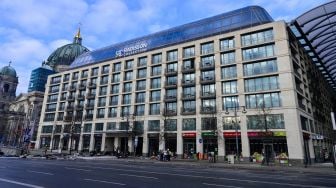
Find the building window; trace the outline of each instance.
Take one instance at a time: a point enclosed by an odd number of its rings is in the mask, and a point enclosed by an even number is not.
[[[215,84],[210,84],[206,85],[202,85],[201,92],[202,90],[202,95],[215,95],[216,93]]]
[[[161,78],[154,78],[152,79],[151,80],[151,89],[161,88]]]
[[[145,101],[146,93],[144,92],[139,92],[141,93],[136,93],[136,101],[134,102],[139,103],[145,103]]]
[[[250,129],[254,129],[265,130],[266,127],[265,122],[265,117],[266,119],[267,129],[284,129],[285,127],[283,114],[262,114],[260,115],[248,115],[247,118],[247,128]]]
[[[221,56],[221,65],[223,65],[235,63],[235,52],[228,52],[226,53],[222,53]]]
[[[277,61],[275,60],[271,60],[269,61],[265,61],[253,63],[245,64],[243,66],[244,72],[244,76],[251,76],[256,75],[269,73],[276,72],[278,71],[277,66]]]
[[[177,76],[170,76],[166,78],[167,80],[167,85],[177,85]]]
[[[49,92],[52,93],[59,92],[60,86],[58,85],[54,86],[50,86]],[[8,87],[7,91],[9,89]]]
[[[195,67],[194,63],[195,65],[194,60],[184,60],[183,63],[183,69],[187,70],[190,69],[194,69]]]
[[[127,71],[129,72],[125,72],[124,82],[125,81],[132,80],[133,78],[133,71]]]
[[[109,65],[106,65],[102,67],[102,74],[108,74],[109,72]]]
[[[152,76],[161,75],[161,66],[153,66],[152,69]]]
[[[271,29],[268,30],[259,32],[245,35],[242,35],[241,39],[242,41],[242,46],[245,46],[254,45],[271,41],[273,41],[273,30]]]
[[[208,42],[210,43],[201,44],[201,54],[203,55],[207,54],[214,53],[214,43],[212,42]]]
[[[221,68],[221,79],[227,79],[236,78],[237,76],[237,71],[236,66],[231,66],[229,67],[225,67]]]
[[[177,89],[167,89],[166,92],[166,97],[169,98],[176,98],[177,96]]]
[[[112,83],[116,83],[120,82],[120,73],[116,73],[118,74],[113,74],[112,77]]]
[[[274,45],[266,45],[268,46],[254,47],[256,48],[243,49],[242,54],[243,52],[243,60],[251,60],[263,58],[270,57],[274,56]]]
[[[215,71],[213,70],[209,70],[211,71],[202,71],[201,73],[201,77],[203,81],[210,80],[214,80],[215,78]]]
[[[123,106],[121,112],[120,117],[122,117],[126,116],[130,114],[130,106]]]
[[[145,105],[136,105],[135,108],[136,108],[135,112],[136,110],[136,115],[139,116],[144,116],[145,110]]]
[[[57,119],[57,121],[63,121],[64,119],[64,112],[58,112]]]
[[[69,81],[70,77],[70,74],[65,74],[63,80],[64,82]]]
[[[103,131],[104,123],[96,123],[95,126],[95,131]]]
[[[97,114],[96,117],[99,118],[104,118],[105,116],[105,109],[104,108],[100,108],[97,110]]]
[[[230,38],[228,39],[224,39],[220,41],[220,47],[221,51],[227,50],[231,49],[235,47],[234,38]]]
[[[221,98],[223,99],[223,110],[231,109],[239,106],[238,97],[239,96],[228,96],[230,97],[225,97]]]
[[[166,119],[165,122],[164,127],[164,131],[177,131],[177,120],[175,119]]]
[[[110,131],[113,130],[117,130],[116,122],[108,122],[107,125],[106,129],[107,131],[110,130]]]
[[[124,83],[124,87],[123,91],[126,92],[132,92],[132,82],[126,82],[128,83]]]
[[[178,51],[176,50],[171,51],[167,52],[167,61],[177,61],[178,57]]]
[[[195,73],[190,73],[192,74],[184,74],[183,77],[183,82],[186,83],[195,83]]]
[[[87,78],[88,76],[88,70],[83,70],[81,76],[81,78]]]
[[[98,100],[98,107],[102,107],[106,105],[106,98],[104,97],[100,97]]]
[[[159,54],[154,54],[152,57],[152,64],[158,64],[162,62],[162,54],[161,53]]]
[[[114,84],[116,85],[112,85],[111,90],[111,94],[118,94],[119,92],[119,84]]]
[[[225,94],[234,94],[238,92],[237,89],[237,81],[235,80],[236,81],[232,81],[222,82],[222,93]]]
[[[217,118],[215,117],[211,117],[207,118],[202,118],[201,121],[201,126],[202,130],[217,130]]]
[[[97,67],[95,68],[93,68],[91,74],[91,76],[97,76],[98,74],[98,72],[99,68]]]
[[[118,95],[114,96],[111,96],[110,99],[110,105],[118,105]]]
[[[203,57],[201,59],[201,67],[205,67],[214,66],[215,60],[213,55],[209,56]]]
[[[100,83],[101,85],[108,84],[108,76],[105,76],[101,77]]]
[[[185,131],[189,131],[196,130],[196,119],[194,118],[189,118],[187,119],[183,119],[182,122],[182,130]]]
[[[111,107],[113,108],[109,108],[108,117],[117,117],[117,108],[115,107]]]
[[[152,115],[159,115],[160,113],[160,103],[156,103],[154,104],[150,104],[150,110],[149,114]]]
[[[196,94],[195,87],[187,87],[183,88],[183,96],[195,96]]]
[[[271,76],[269,77],[264,77],[249,79],[247,79],[243,82],[245,82],[245,91],[248,92],[264,91],[271,90],[279,89],[278,78],[278,76]]]
[[[240,130],[240,117],[236,117],[232,116],[234,117],[223,117],[223,129],[226,130]]]
[[[148,131],[160,131],[160,120],[149,120],[148,123]]]
[[[193,46],[191,47],[187,47],[183,49],[183,58],[185,58],[194,57],[195,55],[195,47]]]
[[[122,104],[131,104],[131,94],[125,94],[124,96],[123,94],[123,99]]]
[[[153,102],[162,100],[161,99],[161,91],[159,90],[155,91],[151,91],[150,97],[150,101]]]
[[[55,113],[47,113],[46,115],[45,113],[44,122],[47,122],[54,121],[55,117]]]
[[[127,60],[125,63],[125,69],[132,69],[133,67],[133,60]]]
[[[99,95],[106,95],[107,93],[107,86],[103,86],[105,87],[100,87],[99,91]]]
[[[170,72],[176,72],[178,70],[177,65],[177,63],[169,63],[171,64],[167,64],[167,71],[165,71],[169,73]]]
[[[138,67],[146,66],[147,64],[147,57],[140,57],[138,60]]]
[[[47,125],[49,126],[43,126],[42,129],[42,133],[52,133],[53,127],[52,125]]]
[[[137,76],[137,78],[145,78],[146,77],[147,69],[145,68],[141,69],[138,69]]]
[[[83,132],[86,133],[90,133],[92,129],[92,124],[84,124],[84,127]]]
[[[262,93],[264,94],[260,94],[246,95],[245,97],[246,103],[246,107],[249,108],[259,108],[263,107],[267,108],[274,107],[280,107],[281,105],[280,100],[281,102],[280,93]]]
[[[113,65],[113,70],[114,72],[118,72],[121,71],[121,63],[116,63],[114,64]]]
[[[136,89],[137,91],[141,90],[145,90],[146,88],[146,80],[139,80],[138,82],[137,80]]]
[[[188,112],[193,113],[191,112],[196,112],[196,101],[183,101],[183,112],[187,112],[188,114]]]
[[[204,99],[201,101],[202,107],[202,111],[205,112],[215,112],[216,110],[216,100],[214,99]]]
[[[60,83],[61,79],[61,76],[56,76],[58,77],[52,77],[51,79],[51,83],[49,84],[55,84]],[[78,75],[78,72],[77,73]]]
[[[177,103],[175,102],[168,102],[170,103],[166,103],[165,106],[165,111],[166,115],[172,115],[176,114],[177,110]]]

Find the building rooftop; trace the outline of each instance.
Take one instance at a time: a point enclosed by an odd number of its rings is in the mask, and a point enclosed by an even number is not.
[[[228,32],[267,23],[274,21],[273,20],[266,10],[258,6],[250,6],[239,9],[218,15],[169,29],[148,35],[112,45],[104,48],[85,53],[76,58],[69,68],[75,68],[118,58],[140,53],[146,51],[186,42],[189,41],[214,35]]]

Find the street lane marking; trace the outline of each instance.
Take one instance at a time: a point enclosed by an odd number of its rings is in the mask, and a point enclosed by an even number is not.
[[[27,172],[29,172],[41,174],[49,175],[53,175],[55,174],[45,172],[35,171],[27,170]]]
[[[65,167],[65,169],[75,170],[82,171],[87,171],[88,172],[93,170],[82,169],[76,168]]]
[[[224,185],[214,184],[206,183],[202,183],[205,185],[212,186],[221,187],[234,188],[241,188],[243,187],[236,186]]]
[[[127,176],[135,177],[144,178],[155,179],[159,179],[155,177],[143,176],[136,175],[124,174],[120,174],[118,175]]]
[[[24,183],[16,181],[6,179],[0,178],[0,181],[14,184],[21,185],[26,187],[37,188],[44,188],[44,187],[31,184]]]
[[[98,182],[112,184],[123,186],[127,185],[126,184],[114,182],[106,181],[102,180],[88,179],[84,179],[85,181],[89,181]]]
[[[309,179],[323,180],[332,181],[336,181],[336,179],[334,178],[325,178],[313,177],[315,178],[311,178]]]

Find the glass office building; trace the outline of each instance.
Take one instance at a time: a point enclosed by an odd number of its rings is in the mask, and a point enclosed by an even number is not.
[[[274,21],[262,7],[251,6],[212,17],[113,45],[84,54],[75,59],[70,70],[49,76],[43,106],[36,148],[40,148],[45,146],[62,151],[74,150],[80,152],[87,152],[91,151],[111,153],[127,151],[136,155],[154,156],[167,148],[180,158],[196,158],[207,159],[210,152],[214,152],[220,161],[224,161],[228,155],[238,155],[246,160],[257,161],[260,154],[265,150],[272,162],[288,157],[293,161],[301,162],[305,159],[315,159],[314,144],[319,144],[327,148],[332,144],[330,111],[333,107],[330,84],[324,80],[324,76],[315,65],[288,24],[283,21]],[[314,90],[311,86],[317,82],[320,90],[326,93],[323,97],[323,106],[314,105]],[[315,142],[316,135],[323,136],[322,140]],[[316,115],[317,111],[321,114],[319,119]]]
[[[28,92],[38,91],[43,92],[45,92],[45,86],[47,82],[48,76],[55,73],[52,69],[44,66],[42,66],[38,68],[33,70],[31,73],[31,75],[29,83]]]

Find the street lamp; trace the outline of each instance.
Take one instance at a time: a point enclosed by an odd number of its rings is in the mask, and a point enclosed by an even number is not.
[[[129,132],[130,127],[132,130],[132,143],[133,141],[134,126],[134,122],[136,115],[134,114],[129,114],[127,113],[126,115],[122,114],[122,120],[126,119],[126,136],[124,146],[125,146],[124,149],[124,157],[126,157],[127,148],[127,144]],[[134,157],[135,155],[135,140],[134,142]],[[130,120],[132,120],[132,126],[130,126]]]
[[[239,152],[238,136],[238,129],[237,110],[238,112],[239,108],[242,108],[242,111],[241,112],[245,114],[247,112],[245,106],[233,106],[235,107],[230,107],[230,109],[233,109],[234,110],[235,122],[235,129],[236,135],[235,133],[236,141],[236,153],[237,157],[236,159],[238,162]],[[226,114],[228,115],[229,114],[229,107],[227,107],[225,113]]]

